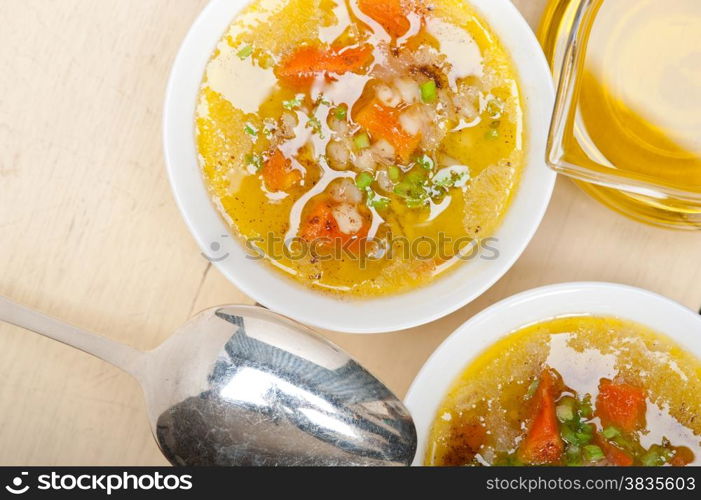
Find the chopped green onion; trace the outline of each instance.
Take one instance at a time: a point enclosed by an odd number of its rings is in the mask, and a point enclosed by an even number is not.
[[[369,187],[372,183],[374,179],[372,175],[367,172],[362,172],[358,174],[355,180],[356,186],[361,189]]]
[[[572,405],[565,404],[561,404],[556,407],[556,414],[559,420],[563,422],[573,420],[574,418],[574,414],[573,410]]]
[[[424,207],[428,201],[425,185],[425,172],[420,169],[416,169],[409,172],[403,180],[394,187],[394,193],[404,198],[407,207],[411,208]]]
[[[487,112],[491,118],[495,119],[500,118],[504,110],[504,103],[501,99],[497,97],[492,97],[488,102],[486,108]]]
[[[436,84],[434,80],[428,80],[428,81],[420,85],[420,89],[422,101],[427,103],[431,103],[436,99],[437,95]]]
[[[583,447],[584,457],[591,461],[596,461],[600,460],[605,457],[604,453],[599,446],[593,445],[587,445]]]
[[[443,189],[447,189],[455,187],[464,187],[469,180],[469,170],[467,166],[455,165],[454,166],[446,167],[440,170],[433,176],[432,180],[433,186],[439,190]]]
[[[249,123],[246,123],[244,128],[244,132],[252,136],[257,136],[258,132],[258,131],[254,126]]]
[[[591,442],[593,435],[585,432],[576,432],[575,435],[577,443],[583,445],[588,443]]]
[[[251,55],[253,51],[253,46],[249,45],[238,51],[237,55],[242,61]]]
[[[388,175],[390,180],[394,181],[398,181],[400,177],[401,171],[397,166],[391,165],[388,169]]]
[[[565,425],[566,426],[562,426],[561,431],[560,430],[561,435],[564,440],[572,445],[576,445],[579,444],[579,440],[577,438],[575,433],[569,426]]]
[[[390,200],[385,197],[377,195],[369,186],[373,179],[371,175],[363,171],[356,179],[356,183],[360,189],[364,189],[367,195],[366,204],[370,207],[380,210],[384,210],[389,206]],[[369,181],[366,179],[360,179],[363,174],[367,175],[369,177]],[[366,187],[365,183],[368,183]]]
[[[580,407],[579,412],[582,417],[586,418],[590,418],[593,412],[591,402],[591,396],[588,394],[586,394],[580,403]]]
[[[292,110],[300,106],[304,97],[304,94],[298,94],[292,99],[283,101],[282,104],[285,109]]]
[[[246,157],[246,163],[254,167],[256,171],[260,170],[262,167],[262,160],[260,156],[261,155],[253,154],[248,154]]]
[[[390,201],[388,198],[384,197],[378,197],[372,200],[372,205],[375,209],[379,210],[383,210],[387,208],[388,208]]]
[[[426,174],[423,171],[414,169],[408,173],[406,177],[409,182],[415,185],[420,185],[424,183]]]
[[[313,132],[319,134],[320,138],[324,140],[324,135],[322,131],[322,126],[320,120],[315,116],[310,116],[307,122],[307,126],[311,128]]]
[[[627,438],[621,435],[620,435],[613,437],[612,441],[622,448],[623,448],[630,451],[634,450],[635,446],[634,442]]]
[[[334,113],[334,117],[339,120],[345,120],[347,116],[347,110],[345,106],[340,106],[335,109]]]
[[[659,454],[656,450],[651,449],[647,452],[640,458],[642,465],[647,466],[656,466],[661,465],[661,458]]]
[[[576,433],[576,436],[580,443],[581,444],[585,444],[591,441],[593,437],[594,431],[594,426],[590,424],[583,424]]]
[[[581,457],[581,450],[579,446],[575,445],[568,446],[565,454],[566,458],[566,465],[570,466],[574,466],[581,465],[582,462]]]
[[[356,135],[353,139],[354,146],[358,149],[365,149],[370,147],[370,140],[368,135],[365,131]]]
[[[498,130],[491,128],[485,134],[485,138],[488,140],[494,140],[498,138],[499,134]]]
[[[602,434],[605,438],[610,439],[611,439],[620,435],[620,431],[616,428],[612,426],[610,426],[603,429]]]
[[[421,156],[416,158],[416,163],[426,170],[430,170],[434,167],[434,163],[433,159],[429,156],[425,154]]]
[[[393,190],[395,194],[406,197],[409,196],[413,186],[406,179],[395,186]]]

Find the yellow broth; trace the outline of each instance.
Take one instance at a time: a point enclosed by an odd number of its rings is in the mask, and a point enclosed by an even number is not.
[[[668,338],[633,322],[607,317],[575,316],[560,318],[526,327],[493,344],[469,365],[450,390],[440,406],[430,433],[425,461],[426,465],[472,465],[504,463],[504,456],[515,457],[523,444],[533,417],[533,407],[529,400],[535,382],[546,366],[556,371],[569,392],[590,400],[595,409],[588,421],[600,434],[606,426],[600,421],[596,410],[602,378],[642,388],[645,395],[644,428],[629,435],[644,451],[669,440],[670,446],[685,447],[685,454],[693,453],[693,466],[701,463],[701,363]]]
[[[525,139],[521,97],[515,67],[496,36],[469,4],[460,0],[435,0],[427,3],[410,0],[380,0],[380,8],[401,6],[409,26],[401,37],[359,8],[376,14],[377,0],[262,0],[252,3],[234,20],[209,60],[199,96],[196,120],[196,137],[201,169],[216,205],[235,233],[271,265],[309,287],[359,297],[401,292],[426,283],[461,264],[494,233],[508,207],[522,171]],[[361,51],[370,46],[372,62],[354,70],[320,72],[306,86],[282,76],[299,53],[319,49],[328,64],[349,64],[337,54]],[[401,140],[383,142],[384,136],[358,124],[370,121],[361,114],[378,102],[399,116]],[[318,248],[310,244],[327,234],[338,237],[350,247]],[[420,138],[418,145],[404,146],[408,136]],[[285,175],[267,177],[275,169]]]

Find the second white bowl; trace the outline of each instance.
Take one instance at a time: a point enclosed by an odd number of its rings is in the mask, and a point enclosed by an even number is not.
[[[437,348],[418,373],[405,398],[405,403],[411,414],[417,430],[418,444],[414,465],[423,465],[429,433],[440,404],[453,384],[465,369],[481,352],[501,338],[525,326],[560,316],[587,314],[617,317],[634,321],[669,337],[695,356],[701,358],[701,316],[687,308],[663,296],[641,289],[619,284],[584,282],[553,285],[527,291],[498,302],[473,317],[454,332]]]

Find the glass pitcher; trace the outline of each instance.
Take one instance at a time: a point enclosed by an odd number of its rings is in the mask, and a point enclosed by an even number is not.
[[[550,0],[539,31],[539,38],[551,65],[558,90],[548,144],[547,161],[552,168],[575,179],[585,191],[608,206],[633,218],[657,225],[682,229],[701,229],[701,0]]]

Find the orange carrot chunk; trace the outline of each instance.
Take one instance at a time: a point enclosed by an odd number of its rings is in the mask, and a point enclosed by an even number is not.
[[[534,465],[552,464],[560,462],[564,448],[564,444],[560,436],[558,422],[555,409],[555,396],[554,377],[549,369],[545,369],[541,375],[534,401],[535,407],[535,412],[526,436],[519,447],[518,454],[519,459],[526,463]]]
[[[299,48],[285,56],[276,70],[277,77],[289,84],[298,87],[309,87],[319,75],[340,74],[359,70],[369,63],[372,56],[372,47],[368,45],[340,48],[306,45]]]
[[[261,171],[266,189],[272,192],[288,190],[302,178],[301,172],[292,168],[291,161],[285,157],[283,153],[277,148],[265,163]]]
[[[362,12],[382,26],[387,33],[394,38],[402,37],[410,29],[410,22],[407,16],[408,10],[405,6],[403,0],[358,0],[358,7]]]
[[[600,419],[603,426],[614,426],[625,432],[631,432],[645,427],[646,396],[643,389],[624,383],[617,384],[605,378],[600,380],[599,393],[596,400],[596,414]]]
[[[684,466],[694,461],[694,454],[689,448],[685,447],[676,447],[674,456],[672,458],[669,462],[670,465],[675,466]]]
[[[333,216],[332,205],[329,200],[321,199],[314,203],[308,211],[307,215],[303,219],[299,234],[300,238],[308,242],[323,238],[331,240],[344,237],[344,233],[340,231],[338,224]]]
[[[370,133],[374,140],[384,139],[392,145],[397,156],[405,163],[418,146],[420,141],[420,134],[412,135],[403,129],[400,123],[398,110],[385,106],[376,97],[358,112],[355,121],[368,132]]]
[[[331,48],[327,53],[324,70],[329,73],[342,74],[348,72],[352,72],[357,71],[367,65],[370,61],[372,57],[372,47],[366,44],[361,46],[340,48]]]
[[[309,243],[317,241],[316,249],[328,248],[338,244],[347,245],[345,248],[356,252],[359,248],[359,243],[368,235],[369,225],[364,219],[362,227],[356,233],[350,234],[342,232],[337,221],[334,216],[334,209],[338,204],[327,196],[323,196],[311,202],[305,210],[298,234],[301,239]]]

